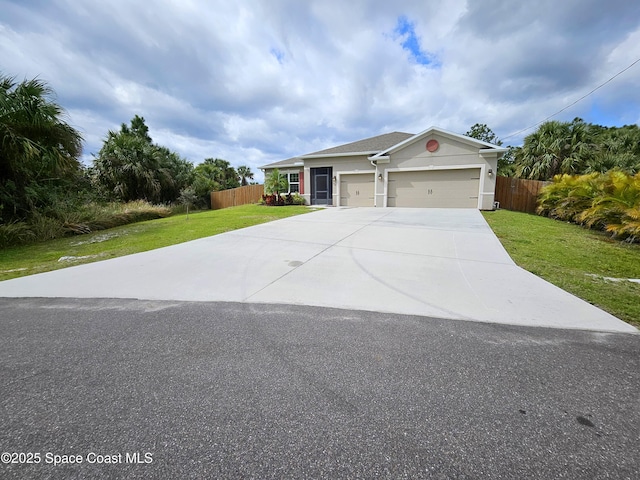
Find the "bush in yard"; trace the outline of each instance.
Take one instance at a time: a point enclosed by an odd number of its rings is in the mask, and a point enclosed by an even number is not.
[[[558,175],[553,179],[553,183],[543,188],[538,199],[538,207],[537,211],[541,215],[560,220],[580,223],[578,217],[585,210],[591,207],[594,200],[600,196],[603,186],[603,182],[602,175],[597,173],[579,176],[563,175]]]
[[[293,205],[304,205],[307,203],[306,202],[303,196],[302,197],[299,193],[295,192],[292,196],[292,201]]]
[[[640,241],[640,173],[633,176],[628,175],[622,172],[613,170],[604,175],[605,179],[603,194],[594,201],[591,207],[582,212],[579,218],[580,222],[591,228],[603,229],[613,234],[613,237],[624,238],[631,242]]]
[[[281,196],[276,194],[266,194],[262,195],[262,200],[260,203],[264,205],[271,206],[281,206],[285,205],[285,201],[284,197]]]
[[[35,235],[30,226],[25,222],[18,221],[5,224],[0,224],[0,248],[15,245],[31,243],[35,239]]]
[[[580,224],[586,227],[611,232],[614,237],[632,242],[640,241],[640,173],[633,176],[618,170],[612,170],[604,174],[593,173],[579,176],[562,175],[554,177],[554,183],[544,188],[539,198],[538,214]]]

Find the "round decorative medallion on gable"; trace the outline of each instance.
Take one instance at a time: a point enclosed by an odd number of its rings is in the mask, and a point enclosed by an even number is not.
[[[438,140],[432,139],[427,142],[426,147],[427,151],[431,152],[432,153],[438,150],[439,146]]]

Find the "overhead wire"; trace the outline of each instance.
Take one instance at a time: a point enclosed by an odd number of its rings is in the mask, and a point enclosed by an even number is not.
[[[570,104],[555,113],[536,123],[530,126],[520,130],[507,136],[500,138],[503,140],[517,135],[521,133],[531,129],[543,123],[575,105],[589,96],[631,68],[635,65],[640,62],[640,58],[639,58],[622,70],[614,75],[604,82],[593,89],[589,92]]]

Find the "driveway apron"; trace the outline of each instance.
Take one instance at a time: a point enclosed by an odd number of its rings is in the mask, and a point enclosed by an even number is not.
[[[638,332],[634,327],[558,288],[515,265],[479,212],[474,209],[328,208],[318,211],[151,251],[118,258],[0,282],[0,297],[128,298],[155,300],[221,301],[294,304],[419,315],[439,318],[549,327],[625,332]]]

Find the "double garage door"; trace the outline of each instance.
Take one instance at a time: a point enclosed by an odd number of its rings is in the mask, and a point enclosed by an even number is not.
[[[478,208],[478,203],[480,176],[480,169],[451,169],[442,170],[390,172],[388,176],[387,196],[387,206],[392,207],[450,208]],[[347,174],[341,175],[340,184],[340,206],[374,206],[374,196],[375,178],[373,174]]]
[[[478,202],[480,178],[480,169],[452,169],[450,170],[410,171],[400,172],[390,172],[388,178],[388,195],[387,206],[392,207],[473,208],[478,208]]]

